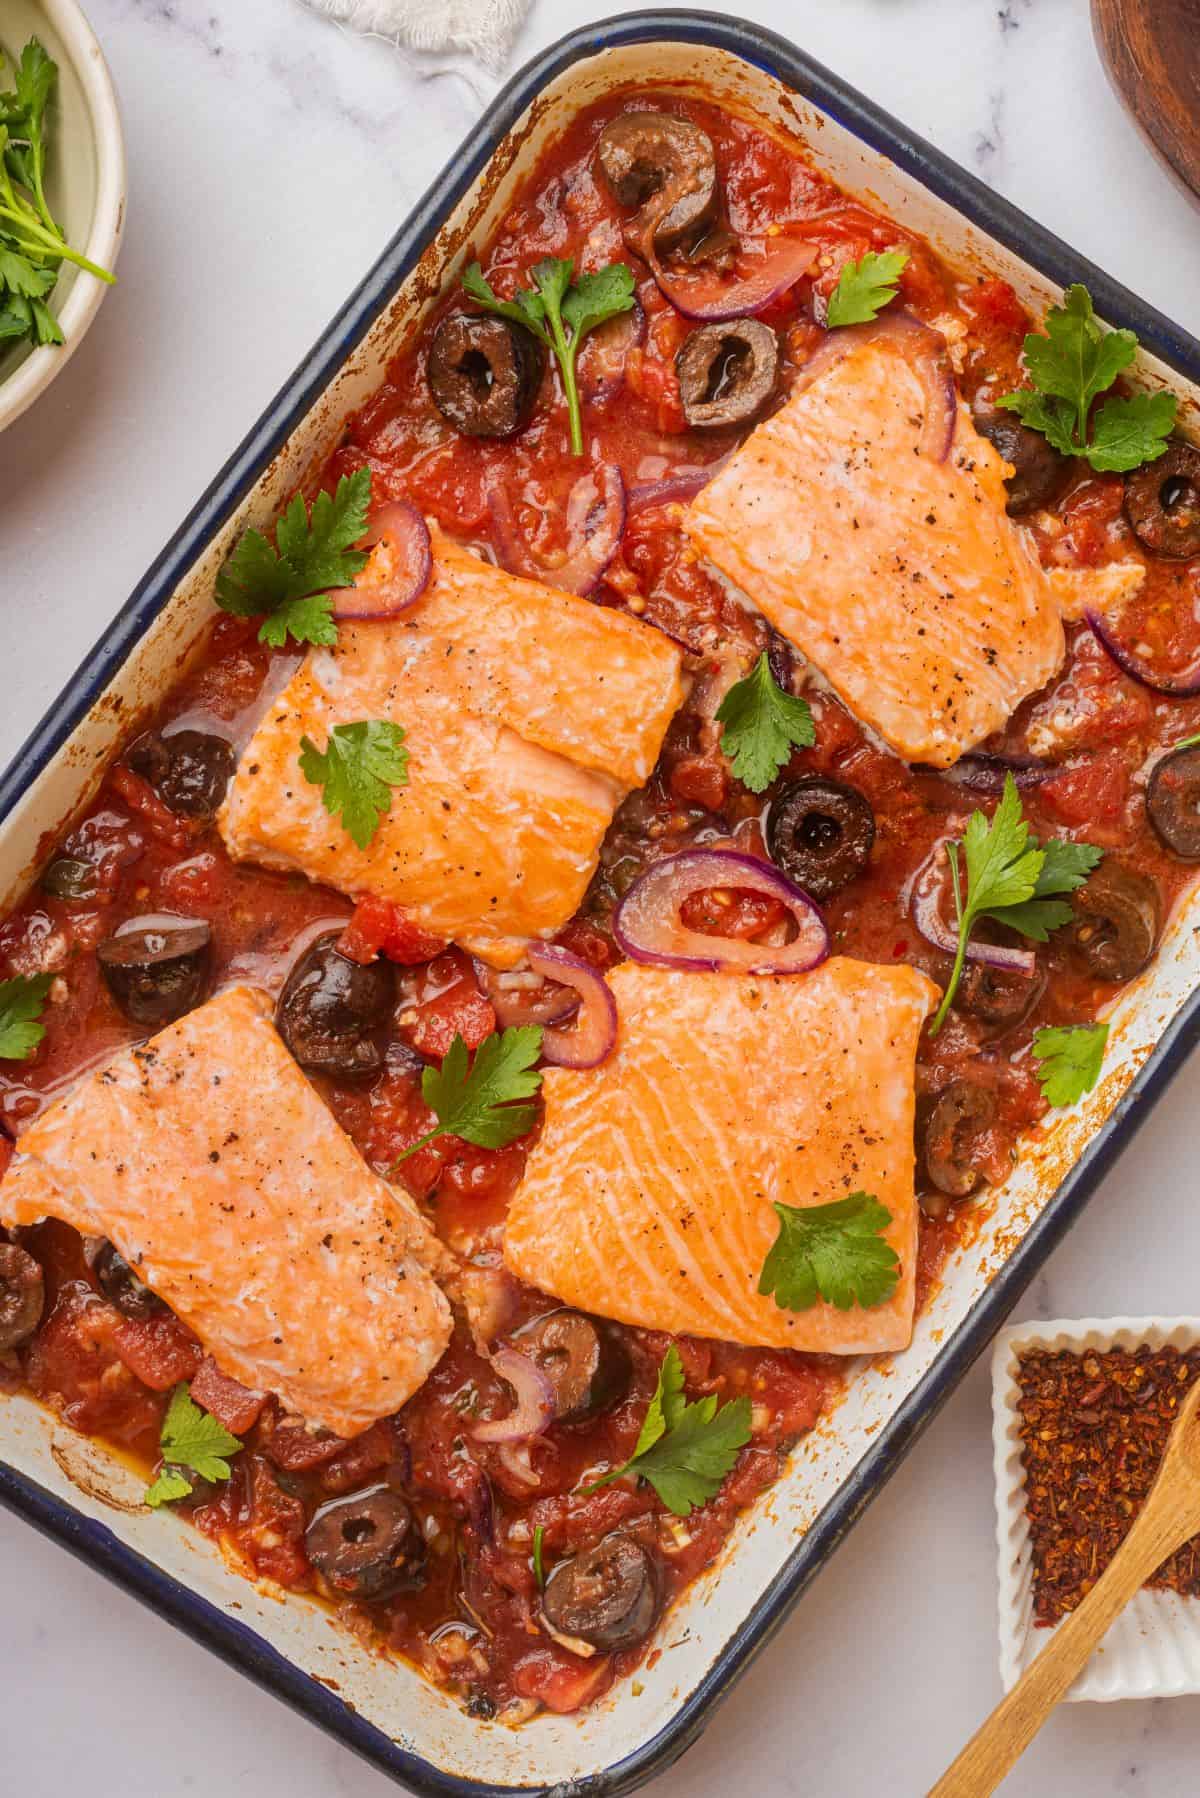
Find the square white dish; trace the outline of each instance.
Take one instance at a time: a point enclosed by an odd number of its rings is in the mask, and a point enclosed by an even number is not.
[[[1025,1492],[1016,1371],[1021,1354],[1030,1351],[1081,1353],[1140,1347],[1190,1349],[1200,1346],[1200,1318],[1121,1318],[1058,1320],[1008,1326],[999,1333],[992,1354],[993,1416],[997,1521],[1000,1659],[1003,1686],[1008,1692],[1057,1631],[1055,1627],[1038,1627],[1033,1620],[1033,1571]],[[1142,1589],[1115,1620],[1066,1696],[1068,1701],[1171,1697],[1200,1692],[1200,1602],[1169,1591]]]
[[[1200,904],[1173,918],[1155,965],[1117,1007],[1104,1080],[1083,1105],[1026,1140],[1013,1175],[980,1218],[978,1239],[952,1258],[907,1352],[861,1369],[840,1406],[799,1446],[788,1475],[749,1513],[721,1560],[664,1622],[656,1661],[581,1718],[541,1717],[519,1733],[473,1720],[407,1666],[383,1662],[302,1599],[283,1604],[225,1567],[214,1548],[178,1519],[145,1513],[132,1475],[22,1398],[0,1399],[0,1498],[413,1789],[448,1794],[624,1792],[667,1764],[692,1741],[730,1681],[765,1641],[981,1349],[1200,1033]],[[796,143],[848,190],[928,235],[953,262],[1003,273],[1036,312],[1075,278],[1088,282],[1102,318],[1135,329],[1145,346],[1137,374],[1147,385],[1172,382],[1194,435],[1200,390],[1200,346],[772,34],[709,14],[648,13],[582,31],[546,52],[508,87],[183,526],[0,783],[0,908],[19,896],[45,852],[46,834],[88,799],[111,752],[168,689],[211,612],[213,575],[244,525],[266,523],[310,466],[330,449],[346,416],[376,388],[387,363],[504,212],[538,152],[579,110],[620,85],[704,92]]]

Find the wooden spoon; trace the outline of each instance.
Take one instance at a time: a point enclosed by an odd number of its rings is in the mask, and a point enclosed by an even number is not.
[[[1200,197],[1200,0],[1091,0],[1093,33],[1112,84],[1150,144],[1195,197]]]
[[[1015,1764],[1058,1702],[1062,1699],[1114,1619],[1145,1582],[1178,1547],[1200,1531],[1200,1383],[1193,1383],[1173,1426],[1156,1479],[1135,1522],[1100,1580],[1067,1618],[929,1794],[927,1798],[987,1798]]]

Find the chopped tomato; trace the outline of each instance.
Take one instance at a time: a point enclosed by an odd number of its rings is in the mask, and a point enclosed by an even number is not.
[[[559,1714],[568,1714],[595,1700],[611,1684],[613,1673],[612,1661],[605,1656],[583,1661],[556,1647],[546,1647],[524,1657],[515,1664],[512,1675],[513,1688],[520,1696],[539,1700],[547,1709]]]
[[[129,1444],[158,1431],[164,1406],[162,1398],[139,1380],[118,1353],[115,1338],[122,1320],[117,1310],[80,1282],[65,1286],[55,1307],[34,1338],[27,1355],[26,1374],[31,1390],[60,1414],[67,1423],[84,1432],[102,1434]]]
[[[672,795],[686,805],[699,805],[712,812],[720,812],[726,803],[730,785],[729,766],[717,750],[710,753],[686,755],[676,763],[670,774],[669,783]]]
[[[186,848],[192,837],[192,832],[183,820],[170,811],[148,783],[131,769],[119,764],[109,774],[110,783],[127,806],[140,816],[153,836],[166,846],[177,851]]]
[[[1125,812],[1130,788],[1130,773],[1118,750],[1100,752],[1046,781],[1037,791],[1038,806],[1060,822],[1071,827],[1087,827],[1090,839],[1114,841],[1124,835]]]
[[[568,950],[602,972],[613,966],[620,958],[612,938],[596,924],[585,919],[578,918],[573,920],[560,931],[555,939],[558,945]]]
[[[779,900],[748,890],[715,888],[691,894],[680,907],[680,919],[685,927],[715,936],[740,939],[752,939],[788,918],[787,909]]]
[[[461,1036],[468,1049],[474,1049],[497,1027],[494,1009],[483,993],[470,960],[461,950],[452,948],[409,977],[399,1017],[401,1038],[422,1057],[441,1059],[448,1051],[456,1035]]]
[[[215,1417],[231,1433],[240,1437],[253,1427],[263,1408],[264,1398],[221,1373],[210,1356],[206,1356],[191,1382],[190,1393],[194,1402]]]
[[[323,1465],[318,1477],[322,1490],[334,1494],[350,1493],[363,1485],[371,1474],[378,1472],[398,1458],[399,1446],[392,1419],[378,1421],[347,1445],[332,1459]]]
[[[1000,278],[993,278],[980,283],[967,295],[969,307],[981,320],[1001,331],[1024,334],[1029,328],[1028,316],[1010,283]]]
[[[15,1146],[6,1135],[0,1132],[0,1178],[2,1178],[8,1166],[15,1151]]]
[[[381,953],[393,962],[406,966],[422,964],[441,954],[446,946],[443,940],[420,928],[400,908],[388,901],[368,894],[358,900],[352,917],[338,941],[339,951],[350,959],[365,965]]]
[[[284,1418],[276,1400],[263,1409],[258,1440],[263,1451],[277,1467],[290,1472],[300,1472],[322,1465],[331,1460],[345,1448],[345,1440],[326,1430],[310,1428],[300,1420]]]
[[[147,1386],[156,1391],[166,1391],[182,1381],[190,1381],[199,1370],[202,1352],[195,1338],[170,1312],[164,1312],[146,1319],[124,1319],[114,1331],[114,1346],[122,1361]]]

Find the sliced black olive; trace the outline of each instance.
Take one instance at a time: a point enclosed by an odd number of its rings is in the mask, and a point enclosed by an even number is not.
[[[1200,450],[1185,442],[1172,442],[1162,456],[1125,476],[1125,510],[1130,524],[1141,542],[1156,555],[1177,560],[1200,556]]]
[[[1006,510],[1010,516],[1020,516],[1051,505],[1062,490],[1070,473],[1072,460],[1053,448],[1043,435],[1021,423],[1014,414],[988,406],[976,409],[974,422],[979,433],[988,439],[1004,459],[1013,466],[1014,473],[1006,482],[1008,497]]]
[[[954,1000],[954,1009],[976,1018],[995,1030],[1012,1026],[1025,1017],[1044,988],[1044,976],[1032,976],[972,961],[964,973]]]
[[[603,1322],[563,1307],[543,1315],[519,1331],[514,1340],[520,1350],[537,1364],[553,1388],[556,1420],[573,1421],[594,1414],[615,1402],[627,1388],[631,1367],[627,1349],[615,1330]]]
[[[868,864],[875,836],[874,813],[866,797],[851,785],[813,774],[784,787],[770,804],[766,820],[768,854],[784,874],[816,899],[829,898],[863,872]]]
[[[1157,763],[1150,777],[1146,797],[1147,812],[1156,832],[1166,845],[1184,860],[1200,860],[1200,746],[1177,749]]]
[[[1070,943],[1091,974],[1102,981],[1128,982],[1146,966],[1154,951],[1161,925],[1161,905],[1158,890],[1152,879],[1106,856],[1082,887],[1070,896],[1076,918],[1070,929]]]
[[[938,1191],[956,1198],[966,1197],[978,1187],[984,1176],[978,1163],[983,1145],[982,1140],[995,1118],[995,1099],[990,1091],[963,1079],[953,1083],[940,1094],[930,1114],[925,1135],[925,1164],[929,1178]]]
[[[300,1067],[349,1078],[374,1074],[383,1067],[388,1027],[396,998],[393,965],[381,958],[363,966],[340,953],[336,947],[338,931],[320,937],[298,960],[289,973],[278,1002],[275,1025]]]
[[[640,209],[635,229],[644,244],[648,232],[660,256],[699,239],[714,221],[718,198],[716,165],[712,142],[701,129],[682,119],[650,111],[620,115],[605,128],[597,147],[597,157],[606,182],[620,206]]]
[[[366,1600],[382,1599],[420,1584],[425,1562],[425,1543],[407,1500],[388,1485],[380,1484],[329,1502],[315,1513],[306,1531],[305,1544],[309,1560],[334,1590],[351,1597]]]
[[[38,1261],[15,1243],[0,1241],[0,1352],[17,1347],[31,1336],[41,1319],[44,1305],[44,1282],[42,1269]]]
[[[92,1271],[102,1292],[125,1316],[137,1320],[144,1320],[165,1310],[165,1303],[142,1282],[130,1264],[110,1241],[104,1240],[92,1261]]]
[[[690,426],[708,428],[741,424],[757,416],[769,400],[774,389],[778,363],[778,344],[774,331],[756,319],[750,318],[705,325],[691,332],[675,358],[684,413]]]
[[[658,1565],[652,1554],[626,1534],[616,1530],[595,1545],[558,1564],[548,1577],[543,1597],[543,1609],[547,1622],[558,1634],[583,1641],[604,1653],[631,1647],[643,1639],[653,1627],[659,1611],[661,1582]]]
[[[211,928],[205,921],[151,921],[126,928],[99,946],[97,956],[103,977],[116,1003],[130,1020],[142,1026],[160,1027],[174,1021],[199,1003],[207,986],[211,948]]]
[[[60,899],[82,901],[93,898],[99,890],[98,870],[92,863],[77,857],[61,854],[49,863],[42,875],[41,884],[45,891]]]
[[[231,744],[221,736],[192,729],[182,729],[165,736],[152,731],[133,744],[126,757],[131,767],[151,785],[166,806],[175,814],[208,822],[219,808],[236,764],[236,754]]]
[[[435,330],[428,355],[427,378],[434,404],[453,427],[467,436],[503,439],[520,430],[531,417],[544,371],[544,349],[537,339],[515,322],[491,316],[454,315],[443,319]]]

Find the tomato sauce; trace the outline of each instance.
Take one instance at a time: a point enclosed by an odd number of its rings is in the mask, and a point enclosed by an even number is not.
[[[481,1717],[578,1709],[635,1666],[649,1645],[584,1658],[539,1627],[534,1534],[549,1565],[621,1525],[656,1545],[669,1600],[715,1558],[742,1508],[778,1476],[796,1439],[812,1427],[840,1381],[833,1359],[680,1339],[689,1396],[750,1397],[754,1433],[716,1499],[683,1522],[672,1518],[647,1484],[586,1489],[589,1477],[631,1455],[669,1338],[623,1329],[633,1371],[611,1410],[512,1447],[472,1441],[471,1418],[506,1409],[506,1392],[482,1348],[546,1309],[547,1301],[503,1272],[498,1239],[529,1142],[491,1151],[443,1136],[400,1164],[399,1175],[460,1261],[454,1341],[433,1375],[402,1411],[351,1443],[304,1430],[270,1398],[258,1408],[228,1482],[198,1489],[181,1507],[255,1577],[331,1599],[305,1553],[305,1529],[323,1503],[381,1480],[405,1491],[426,1541],[425,1575],[414,1589],[370,1606],[332,1598],[352,1628],[418,1663]],[[603,969],[620,958],[609,929],[613,905],[650,861],[692,843],[733,842],[762,854],[766,802],[734,780],[712,724],[727,646],[768,647],[769,635],[694,558],[664,480],[720,462],[745,430],[686,430],[674,360],[690,328],[635,257],[638,327],[602,326],[580,355],[587,460],[571,458],[561,388],[548,376],[531,423],[510,441],[456,435],[431,402],[427,382],[428,326],[346,428],[321,481],[369,467],[375,504],[405,497],[481,553],[504,561],[514,544],[549,570],[567,554],[566,499],[588,465],[617,464],[632,500],[621,548],[595,595],[684,643],[694,684],[650,782],[618,811],[585,904],[559,940]],[[420,1095],[421,1061],[443,1056],[457,1032],[474,1047],[497,1023],[471,960],[365,895],[358,906],[306,881],[231,862],[215,829],[178,817],[124,760],[58,852],[90,870],[78,892],[37,888],[0,928],[0,975],[53,973],[46,1039],[28,1062],[0,1062],[0,1173],[23,1126],[73,1081],[138,1036],[100,979],[94,949],[124,920],[159,911],[207,918],[214,928],[214,982],[251,978],[273,988],[319,928],[339,927],[345,953],[365,963],[381,952],[399,964],[401,996],[384,1072],[366,1084],[315,1077],[335,1114],[371,1165],[383,1172],[436,1122]],[[956,274],[924,242],[846,197],[790,148],[713,106],[668,101],[711,136],[731,226],[742,235],[802,234],[818,247],[815,270],[762,314],[781,341],[783,389],[822,335],[818,319],[846,258],[903,245],[911,257],[900,279],[902,305],[958,342],[963,395],[1000,394],[1016,383],[1027,316],[1004,281]],[[1027,701],[987,749],[1016,756],[1049,739],[1049,776],[1022,794],[1033,831],[1094,841],[1155,882],[1165,916],[1191,876],[1147,825],[1143,799],[1147,766],[1161,749],[1200,728],[1200,700],[1160,699],[1123,675],[1084,626],[1071,626],[1068,659],[1051,688]],[[46,1272],[45,1317],[27,1344],[0,1358],[0,1382],[26,1386],[71,1425],[154,1461],[170,1388],[195,1376],[213,1408],[228,1402],[192,1335],[169,1314],[134,1322],[103,1294],[78,1236],[50,1222],[20,1236]],[[810,692],[817,742],[795,753],[779,781],[819,772],[853,784],[871,803],[877,828],[871,867],[825,905],[834,951],[876,962],[911,961],[945,984],[951,957],[927,943],[912,922],[912,885],[932,854],[985,799],[883,752],[828,691]],[[920,1114],[960,1080],[988,1089],[994,1110],[980,1168],[990,1183],[1004,1179],[1017,1139],[1046,1112],[1029,1046],[1039,1024],[1087,1022],[1115,995],[1054,938],[1039,954],[1039,996],[1019,1023],[999,1033],[957,1008],[937,1038],[923,1037],[917,1071]],[[1141,560],[1147,577],[1121,628],[1165,666],[1186,666],[1200,650],[1200,564],[1159,561],[1143,552],[1124,517],[1122,479],[1077,467],[1059,503],[1032,521],[1044,560],[1068,568]],[[573,256],[591,269],[626,257],[621,210],[593,171],[595,141],[620,102],[587,111],[545,155],[481,258],[495,289],[507,296],[539,258]],[[257,643],[255,622],[220,617],[200,665],[179,684],[158,721],[219,730],[240,741],[292,662]],[[922,1173],[921,1303],[981,1200],[947,1198]],[[717,893],[695,899],[686,923],[718,935],[755,937],[779,925],[779,907],[755,894]]]

